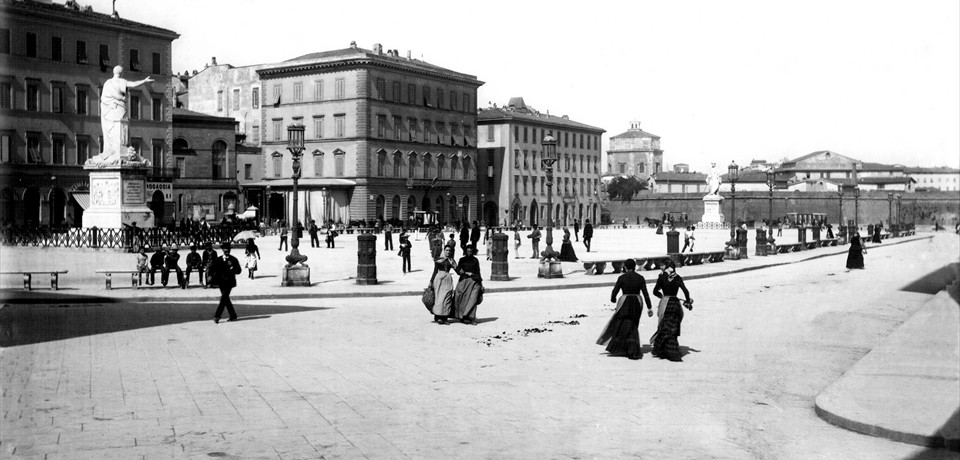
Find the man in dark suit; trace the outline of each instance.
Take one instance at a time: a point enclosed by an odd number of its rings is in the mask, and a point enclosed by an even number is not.
[[[177,278],[177,287],[184,288],[183,277],[183,273],[178,264],[180,257],[177,248],[171,246],[168,250],[164,258],[164,268],[162,272],[161,282],[164,287],[168,285],[170,272],[175,270]]]
[[[579,241],[580,221],[579,219],[574,219],[574,232],[576,240],[577,241]]]
[[[210,272],[213,262],[218,256],[216,250],[214,250],[211,242],[207,242],[202,255],[202,261],[203,269],[206,273],[205,278],[202,283],[205,288],[209,288],[213,285],[213,281]]]
[[[229,321],[235,321],[237,316],[232,303],[229,297],[231,291],[236,285],[236,275],[242,273],[242,268],[238,260],[234,256],[230,255],[231,246],[229,242],[222,244],[223,255],[213,260],[212,268],[208,274],[208,278],[213,277],[221,292],[221,297],[217,309],[215,313],[214,322],[218,324],[225,307],[229,315]]]
[[[468,222],[464,222],[461,226],[459,235],[461,251],[465,252],[465,247],[469,244],[470,238],[470,226]]]
[[[589,219],[585,221],[583,230],[584,242],[587,252],[590,252],[591,244],[593,233],[593,228]]]
[[[479,223],[477,221],[473,221],[472,226],[470,238],[471,243],[475,249],[474,252],[476,252],[476,249],[481,238],[481,232]]]
[[[166,247],[160,246],[150,259],[150,275],[149,277],[151,286],[155,281],[156,272],[158,269],[161,273],[161,280],[164,279],[165,263]]]

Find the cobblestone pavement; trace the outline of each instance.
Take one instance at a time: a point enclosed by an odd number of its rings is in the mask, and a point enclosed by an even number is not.
[[[950,454],[849,432],[822,421],[814,414],[813,398],[915,311],[931,295],[900,290],[905,284],[957,259],[960,244],[954,235],[938,235],[932,239],[871,248],[866,270],[845,272],[843,254],[738,274],[693,280],[688,284],[697,303],[685,318],[680,343],[687,354],[681,364],[658,360],[647,354],[640,362],[607,356],[593,343],[612,311],[608,287],[490,294],[479,308],[479,325],[434,325],[417,297],[264,299],[236,302],[243,321],[215,325],[210,319],[215,303],[209,300],[133,301],[117,299],[37,305],[5,305],[0,312],[5,343],[0,364],[2,403],[0,446],[4,458],[527,458],[906,458],[950,458]],[[654,322],[646,319],[639,330],[645,342],[654,329]]]

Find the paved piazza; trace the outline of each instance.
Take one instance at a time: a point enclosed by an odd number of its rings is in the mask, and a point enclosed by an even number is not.
[[[511,283],[487,283],[488,287],[515,286],[523,290],[488,294],[478,311],[479,325],[436,325],[416,296],[356,297],[365,287],[349,285],[355,260],[344,258],[340,268],[317,268],[316,274],[339,272],[343,292],[329,297],[265,298],[286,292],[268,269],[252,290],[241,276],[236,305],[242,321],[216,325],[210,320],[216,304],[209,290],[143,290],[152,297],[142,301],[131,290],[103,291],[101,278],[79,277],[77,290],[64,290],[62,301],[39,304],[12,302],[2,306],[2,411],[1,458],[627,458],[956,458],[947,453],[858,434],[828,424],[814,414],[814,398],[932,296],[900,288],[956,259],[960,249],[957,236],[940,232],[929,239],[870,247],[865,271],[844,271],[845,252],[754,271],[693,279],[687,283],[696,304],[684,319],[680,343],[686,353],[682,363],[657,360],[647,353],[640,362],[609,356],[594,342],[614,309],[609,299],[615,275],[588,278],[609,286],[569,288],[588,277],[571,264],[567,277],[545,290],[532,283],[532,260],[511,267]],[[399,258],[384,256],[383,289],[412,290],[426,285],[427,271],[415,272],[406,282],[399,272]],[[86,252],[86,266],[131,259],[131,255]],[[629,245],[633,232],[599,231],[598,239]],[[274,238],[260,239],[265,258],[279,261]],[[0,248],[25,260],[44,249]],[[697,269],[705,275],[743,263],[732,261]],[[655,322],[645,317],[639,333],[646,344]],[[421,269],[427,264],[422,240],[415,249]],[[4,277],[4,293],[11,296],[17,280]],[[355,258],[355,246],[341,253]],[[489,278],[489,262],[483,261],[484,275]]]

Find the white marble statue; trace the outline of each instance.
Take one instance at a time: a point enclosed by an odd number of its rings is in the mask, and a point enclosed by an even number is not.
[[[721,183],[721,176],[720,172],[716,166],[716,163],[711,163],[711,169],[706,179],[706,183],[708,184],[707,191],[707,196],[718,195]]]
[[[113,68],[114,77],[104,83],[100,100],[101,120],[103,139],[102,153],[88,160],[85,164],[97,166],[132,165],[149,166],[149,161],[138,156],[133,148],[126,145],[129,137],[126,131],[127,109],[126,102],[127,90],[154,81],[151,77],[147,77],[138,81],[129,81],[121,77],[123,69],[120,65]]]

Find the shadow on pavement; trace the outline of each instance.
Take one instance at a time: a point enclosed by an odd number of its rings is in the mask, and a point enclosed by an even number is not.
[[[936,294],[943,290],[949,285],[956,282],[960,276],[960,263],[951,263],[924,276],[914,281],[901,289],[902,291],[930,294]]]
[[[487,318],[476,318],[474,322],[474,324],[481,324],[495,321],[500,318],[497,317],[491,317]]]
[[[26,302],[5,305],[0,311],[0,347],[10,347],[117,332],[198,321],[212,321],[217,305],[217,299],[195,303],[175,302],[150,302],[122,303],[116,300],[90,296],[63,296],[62,300],[52,303],[30,304]],[[305,307],[297,305],[252,304],[236,300],[234,304],[241,320],[266,319],[273,315],[330,309],[330,307]]]

